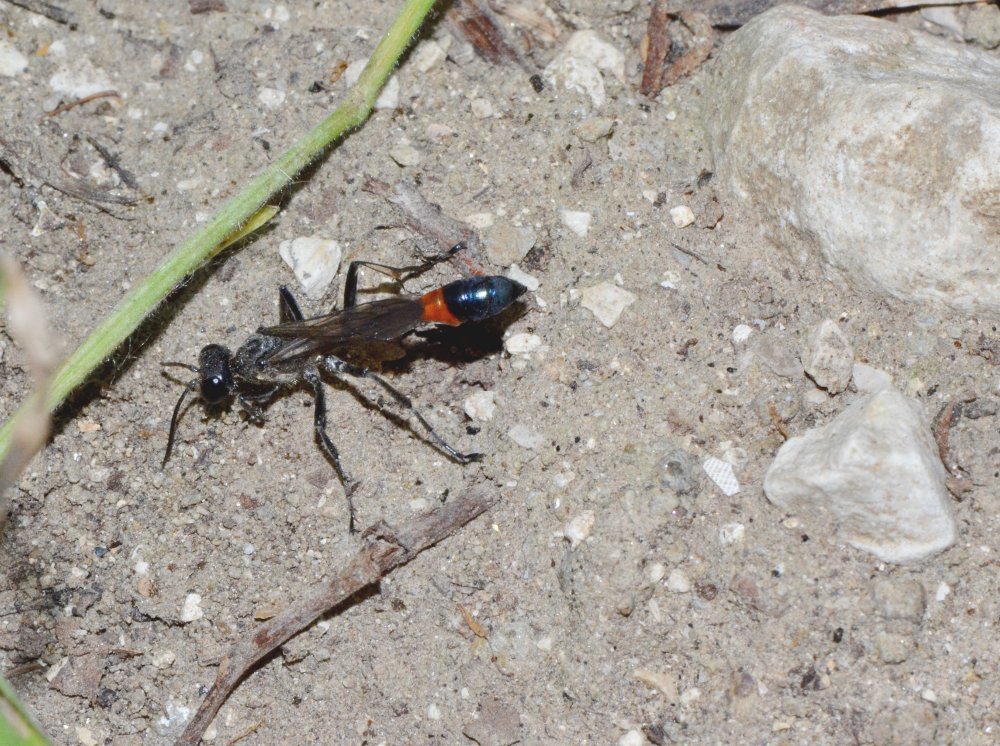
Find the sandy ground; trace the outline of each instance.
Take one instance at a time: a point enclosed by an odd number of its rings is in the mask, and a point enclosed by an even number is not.
[[[57,744],[169,744],[202,696],[226,647],[334,571],[354,552],[341,487],[312,440],[310,396],[300,390],[276,402],[259,428],[231,409],[208,417],[199,405],[188,410],[172,462],[160,470],[171,410],[181,387],[161,374],[163,360],[191,361],[209,341],[237,345],[260,324],[277,318],[277,287],[295,280],[276,252],[279,241],[309,234],[336,238],[351,258],[405,265],[426,242],[403,227],[391,206],[361,189],[365,177],[410,181],[454,218],[489,213],[497,225],[530,226],[538,240],[519,265],[541,282],[526,302],[491,325],[388,349],[382,368],[456,447],[488,454],[481,465],[456,465],[341,387],[330,387],[332,430],[346,469],[363,483],[356,497],[359,524],[402,522],[479,483],[501,497],[495,509],[284,647],[244,681],[209,731],[215,742],[269,743],[612,743],[632,729],[654,743],[993,743],[997,733],[997,570],[996,371],[968,342],[996,335],[990,320],[953,317],[859,294],[756,237],[751,218],[718,209],[700,118],[703,72],[649,102],[637,94],[645,5],[580,1],[567,17],[606,31],[626,56],[626,85],[608,79],[609,100],[597,113],[581,94],[534,88],[520,69],[494,67],[460,49],[425,73],[404,65],[398,109],[379,112],[300,184],[271,228],[193,279],[84,393],[18,487],[1,547],[0,663]],[[91,141],[109,150],[140,186],[138,206],[95,206],[1,171],[0,247],[20,258],[49,308],[55,333],[70,350],[127,290],[240,185],[331,109],[345,88],[330,75],[369,52],[396,3],[230,3],[228,12],[190,16],[186,3],[129,3],[67,3],[78,17],[72,30],[3,3],[0,18],[8,41],[29,58],[28,72],[0,80],[3,139],[45,170],[105,188],[112,177]],[[961,537],[953,549],[915,568],[887,566],[770,506],[761,491],[762,477],[781,441],[769,404],[793,434],[829,420],[857,395],[817,398],[811,381],[748,363],[732,329],[747,323],[794,360],[803,333],[824,317],[838,320],[861,360],[887,371],[933,415],[948,401],[977,395],[982,416],[961,418],[950,435],[952,452],[975,486],[954,504]],[[108,81],[120,94],[46,117],[62,99],[49,85],[61,66]],[[612,329],[602,325],[573,292],[603,283],[618,284],[636,297]],[[28,384],[18,349],[6,337],[0,367],[4,416],[23,398]],[[741,492],[726,498],[700,468],[709,455],[737,460]],[[482,389],[495,392],[497,412],[490,422],[470,422],[462,403]],[[616,122],[611,138],[588,143],[573,131],[598,113]],[[537,334],[543,345],[526,355],[502,352],[500,334]],[[585,238],[562,225],[565,208],[593,214]],[[588,538],[573,546],[562,532],[593,515]],[[408,142],[420,163],[401,168],[388,152]],[[668,210],[685,203],[697,223],[677,229]],[[516,424],[539,436],[529,449],[507,436]],[[543,67],[559,45],[536,45],[528,60]],[[181,618],[191,593],[200,596],[200,619]],[[335,303],[339,282],[324,299],[303,302],[315,312]],[[418,290],[453,278],[447,267],[430,274]]]

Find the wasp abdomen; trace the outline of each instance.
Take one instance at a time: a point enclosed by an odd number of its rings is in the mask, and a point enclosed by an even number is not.
[[[519,283],[502,276],[486,276],[469,278],[455,281],[428,293],[422,297],[424,308],[423,321],[455,325],[473,321],[479,321],[501,313],[526,291],[525,287]]]

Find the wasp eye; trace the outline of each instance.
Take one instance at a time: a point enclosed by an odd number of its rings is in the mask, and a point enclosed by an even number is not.
[[[230,365],[231,357],[229,351],[219,345],[209,345],[202,350],[200,357],[200,393],[205,402],[209,404],[216,404],[227,398],[232,392],[234,387]]]

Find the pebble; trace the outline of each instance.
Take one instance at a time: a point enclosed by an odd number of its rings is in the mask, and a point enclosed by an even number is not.
[[[505,340],[504,345],[506,351],[511,355],[518,354],[529,354],[536,351],[542,347],[542,340],[538,335],[529,333],[518,333],[512,335]]]
[[[784,340],[768,333],[763,333],[753,338],[750,344],[750,351],[753,359],[758,361],[768,370],[778,376],[786,378],[799,377],[804,370],[798,357]]]
[[[180,612],[180,621],[183,623],[189,623],[198,620],[204,616],[204,612],[201,606],[202,599],[199,593],[191,593],[186,596]]]
[[[540,286],[540,281],[534,276],[522,271],[515,263],[508,268],[507,277],[523,285],[529,292],[536,292]]]
[[[638,729],[632,729],[623,734],[617,741],[617,746],[643,746],[648,743],[643,734]]]
[[[0,38],[0,76],[13,77],[28,70],[28,59],[15,47],[10,42],[5,39]]]
[[[624,310],[636,301],[636,296],[630,292],[611,283],[605,281],[595,286],[583,289],[581,295],[581,305],[588,310],[607,328],[612,328],[619,320]]]
[[[422,157],[420,151],[408,143],[403,143],[393,148],[389,151],[390,158],[402,167],[417,166],[420,162]]]
[[[719,531],[719,536],[720,542],[724,545],[731,545],[742,541],[745,536],[745,526],[740,523],[727,523],[722,526]]]
[[[835,321],[826,319],[813,328],[806,341],[802,354],[803,367],[807,375],[821,388],[826,390],[831,394],[836,394],[845,390],[850,382],[854,363],[854,351],[849,341]]]
[[[575,548],[584,541],[591,535],[596,519],[595,512],[587,510],[570,520],[564,527],[562,531],[562,536],[570,542],[571,548]]]
[[[828,424],[784,442],[764,478],[764,493],[772,503],[799,516],[803,523],[815,523],[815,528],[828,528],[826,518],[832,515],[840,536],[852,546],[871,553],[886,562],[903,563],[919,561],[946,549],[956,540],[956,527],[945,485],[945,471],[919,404],[891,388],[859,399]]]
[[[876,581],[873,588],[873,598],[876,610],[885,620],[905,620],[915,624],[921,624],[926,608],[926,593],[922,584],[917,579],[906,579],[884,578]]]
[[[606,91],[602,71],[611,74],[621,83],[625,83],[625,55],[620,51],[597,30],[588,29],[574,32],[545,69],[544,76],[553,87],[558,88],[561,83],[565,89],[588,95],[596,108],[602,106],[606,100]]]
[[[493,391],[480,391],[469,395],[465,400],[464,405],[464,410],[469,417],[475,421],[485,422],[493,419],[497,408],[495,402],[495,395]]]
[[[542,447],[546,441],[545,436],[537,432],[522,424],[519,424],[512,427],[508,430],[508,437],[519,446],[526,449],[533,450]]]
[[[741,344],[747,341],[754,331],[753,327],[745,324],[739,324],[732,330],[732,339],[734,343]]]
[[[679,593],[686,593],[690,592],[692,585],[687,575],[681,570],[676,568],[670,572],[667,581],[666,586],[669,591]]]
[[[561,220],[563,224],[581,238],[585,238],[588,233],[592,218],[591,213],[584,211],[562,210],[561,215]]]
[[[83,726],[75,726],[75,732],[78,742],[83,746],[97,746],[101,743],[90,729]]]
[[[702,693],[700,689],[696,687],[691,687],[683,692],[680,696],[680,704],[685,707],[693,705],[696,702],[701,698]]]
[[[600,140],[610,137],[614,129],[615,121],[608,117],[591,117],[578,124],[573,130],[575,135],[581,140],[585,142],[594,143]]]
[[[151,662],[155,668],[162,669],[172,666],[176,659],[176,655],[171,649],[160,649],[152,651]]]
[[[264,87],[259,90],[257,97],[259,102],[266,108],[271,110],[275,110],[281,107],[285,100],[286,96],[286,92],[274,88]]]
[[[496,222],[484,232],[483,238],[487,255],[494,264],[501,266],[508,266],[522,260],[535,245],[537,238],[535,231],[529,226],[517,226],[506,220],[501,220]]]
[[[446,58],[446,52],[437,41],[431,40],[424,40],[419,43],[412,54],[412,62],[417,69],[422,73],[426,73],[443,62]]]
[[[721,491],[728,497],[737,494],[741,489],[732,464],[726,461],[713,457],[708,457],[703,463],[703,468],[705,472]]]
[[[400,86],[398,76],[392,75],[382,89],[374,105],[375,110],[394,110],[399,106]],[[347,86],[352,86],[356,83],[369,59],[365,58],[351,63],[344,72],[342,78]]]
[[[1000,57],[969,45],[958,45],[886,19],[854,15],[829,16],[800,6],[782,5],[760,14],[729,36],[721,48],[706,97],[719,103],[706,123],[723,199],[752,217],[773,244],[783,247],[795,261],[806,261],[838,274],[850,289],[925,305],[932,302],[967,314],[996,315],[1000,310],[1000,273],[994,252],[982,250],[999,240],[994,196],[985,185],[1000,184],[1000,99],[997,95]],[[930,153],[936,154],[932,168],[926,165]]]
[[[692,209],[685,205],[678,205],[669,210],[674,225],[679,228],[684,228],[694,223],[695,217]]]
[[[427,715],[428,719],[433,720],[440,720],[442,716],[441,711],[437,704],[431,703],[427,709]]]
[[[73,62],[62,65],[49,79],[48,84],[55,92],[63,94],[73,98],[83,98],[99,92],[114,88],[107,74],[103,70],[96,68],[90,60],[85,57],[78,57]]]
[[[880,632],[876,638],[876,648],[879,658],[883,663],[892,664],[898,664],[904,662],[909,656],[911,645],[909,638],[896,634],[885,632]]]
[[[492,117],[494,114],[493,106],[489,100],[482,98],[472,99],[470,106],[471,112],[476,119],[486,119]]]
[[[977,4],[971,6],[968,10],[963,31],[964,38],[968,41],[974,42],[987,49],[994,49],[1000,45],[1000,8],[991,4]]]
[[[465,218],[465,222],[472,227],[478,230],[484,230],[492,226],[495,221],[494,213],[486,212],[481,213],[474,213],[469,215]]]
[[[679,698],[679,694],[675,677],[665,672],[642,669],[636,669],[633,674],[634,678],[644,684],[658,691],[666,698],[669,703],[676,703]]]
[[[279,244],[279,255],[292,270],[307,296],[313,299],[320,298],[332,282],[340,266],[343,251],[337,241],[316,236],[307,236],[284,241]]]

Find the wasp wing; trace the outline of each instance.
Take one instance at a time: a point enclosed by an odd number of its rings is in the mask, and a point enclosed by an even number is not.
[[[259,333],[274,337],[287,338],[289,342],[270,353],[265,359],[269,363],[285,362],[315,355],[328,354],[351,342],[367,340],[376,341],[388,341],[399,338],[420,325],[423,314],[423,305],[419,296],[396,296],[375,301],[304,320],[285,323],[260,329]]]

